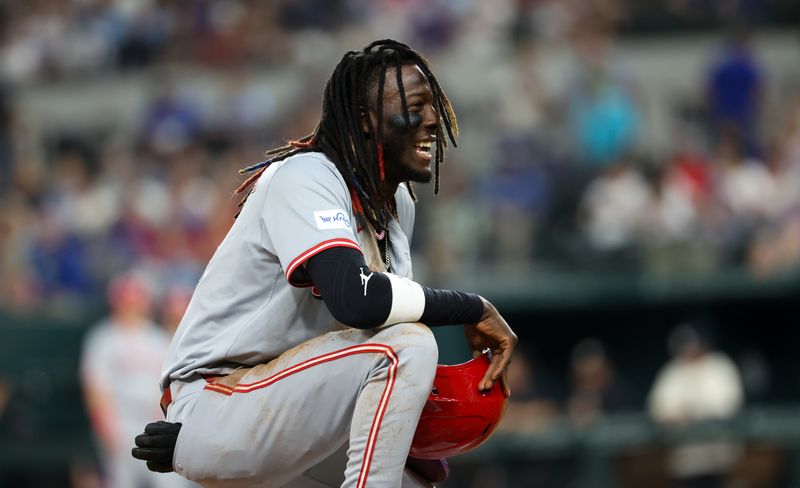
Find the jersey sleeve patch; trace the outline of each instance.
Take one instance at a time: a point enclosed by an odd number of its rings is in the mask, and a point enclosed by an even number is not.
[[[333,209],[314,211],[314,220],[317,228],[321,230],[342,229],[351,230],[351,223],[347,213],[342,209],[335,208]]]
[[[349,192],[345,183],[335,166],[309,153],[287,159],[272,174],[266,185],[261,220],[264,232],[262,244],[268,251],[276,256],[284,270],[289,283],[295,286],[308,286],[309,282],[305,273],[294,271],[302,270],[303,263],[318,252],[331,247],[340,246],[358,248],[357,239],[353,228],[355,224],[352,212]]]

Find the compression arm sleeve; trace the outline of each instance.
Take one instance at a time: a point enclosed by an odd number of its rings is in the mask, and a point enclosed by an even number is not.
[[[333,316],[340,322],[351,327],[366,329],[403,322],[422,322],[429,326],[457,324],[478,322],[483,314],[483,301],[476,295],[453,290],[435,289],[424,287],[410,280],[392,274],[371,271],[366,264],[363,256],[358,250],[342,247],[335,247],[324,251],[310,258],[307,264],[307,271]]]

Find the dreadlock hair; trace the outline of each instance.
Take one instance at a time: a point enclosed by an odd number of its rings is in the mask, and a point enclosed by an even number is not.
[[[382,116],[384,87],[387,69],[395,68],[404,117],[409,124],[409,113],[401,77],[401,66],[414,65],[420,68],[429,83],[433,97],[433,105],[437,112],[434,194],[439,192],[439,168],[444,159],[444,149],[447,145],[444,133],[455,147],[458,133],[457,120],[451,104],[423,57],[405,44],[389,39],[374,41],[361,51],[350,51],[345,54],[335,68],[325,87],[320,121],[312,133],[266,152],[267,159],[254,165],[240,170],[240,174],[251,174],[235,192],[242,193],[255,182],[271,163],[282,160],[299,153],[314,151],[323,152],[335,165],[345,180],[351,193],[355,213],[361,214],[376,232],[386,229],[391,215],[388,198],[381,193],[381,183],[384,178],[383,155],[383,127]],[[377,95],[375,106],[377,113],[377,127],[373,127],[371,120],[367,117],[367,134],[363,129],[363,116],[370,108],[369,92],[377,81]],[[413,198],[417,199],[410,184],[406,182]],[[246,195],[239,206],[245,204]]]

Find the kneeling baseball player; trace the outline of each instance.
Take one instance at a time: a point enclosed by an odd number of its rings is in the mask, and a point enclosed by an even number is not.
[[[502,381],[518,338],[492,304],[478,295],[452,290],[427,288],[413,281],[409,247],[413,229],[415,197],[411,182],[433,183],[438,193],[440,167],[448,141],[454,144],[459,129],[451,104],[423,57],[404,44],[385,39],[344,55],[326,84],[320,122],[312,133],[266,153],[269,159],[241,171],[250,175],[237,191],[245,194],[238,217],[206,268],[171,345],[162,378],[162,404],[168,421],[148,425],[132,453],[155,471],[174,471],[205,486],[330,486],[332,481],[319,479],[313,468],[340,451],[343,459],[336,484],[345,487],[426,486],[445,477],[445,463],[408,459],[417,421],[431,390],[439,356],[431,327],[462,323],[472,351],[492,350],[491,363],[477,387],[485,391]]]

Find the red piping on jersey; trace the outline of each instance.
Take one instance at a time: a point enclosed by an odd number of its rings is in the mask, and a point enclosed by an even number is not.
[[[379,353],[385,354],[391,362],[388,371],[387,382],[383,392],[371,426],[356,488],[364,488],[366,483],[381,423],[393,389],[399,358],[393,349],[389,346],[381,344],[364,344],[350,347],[337,351],[312,358],[259,381],[251,383],[240,383],[233,387],[226,386],[218,383],[209,383],[203,388],[230,396],[234,393],[248,393],[269,386],[282,379],[315,366],[338,359],[358,354]]]
[[[290,284],[298,287],[311,285],[311,283],[292,283],[291,276],[296,269],[300,265],[321,251],[334,247],[347,247],[355,249],[361,252],[361,249],[357,243],[351,240],[343,238],[338,238],[321,242],[299,255],[293,260],[290,263],[286,271],[285,275]]]

